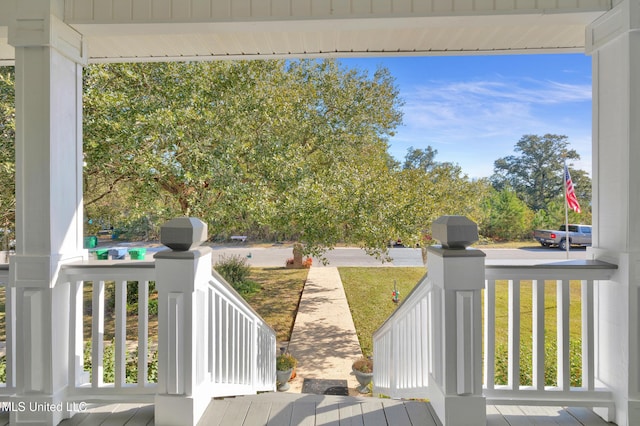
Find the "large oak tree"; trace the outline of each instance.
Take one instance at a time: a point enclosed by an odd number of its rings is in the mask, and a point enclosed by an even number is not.
[[[309,250],[343,241],[378,247],[386,220],[385,200],[389,200],[387,139],[401,122],[400,101],[392,78],[386,70],[380,69],[373,75],[342,68],[335,60],[311,61],[227,61],[194,63],[116,64],[89,66],[85,75],[85,197],[88,216],[104,216],[109,209],[123,211],[131,218],[155,212],[155,216],[191,215],[201,217],[209,223],[212,234],[226,234],[258,229],[295,238],[306,243]]]

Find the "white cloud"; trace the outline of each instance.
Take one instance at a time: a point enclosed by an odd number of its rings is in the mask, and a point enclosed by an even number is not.
[[[591,108],[591,85],[571,84],[545,80],[516,79],[497,76],[495,80],[469,81],[430,81],[413,88],[403,88],[402,95],[405,101],[404,112],[404,124],[393,141],[396,157],[402,157],[407,147],[412,145],[416,147],[430,145],[439,150],[438,159],[442,161],[453,161],[459,163],[470,176],[485,176],[491,173],[493,162],[498,158],[512,154],[515,143],[525,134],[539,134],[552,133],[568,135],[571,146],[579,151],[583,158],[579,165],[590,171],[590,145],[585,143],[590,137],[590,124],[584,122],[585,112]]]

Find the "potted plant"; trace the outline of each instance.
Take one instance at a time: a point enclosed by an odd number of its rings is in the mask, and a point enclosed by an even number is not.
[[[373,361],[370,359],[365,357],[361,357],[352,364],[352,370],[361,387],[357,388],[360,393],[369,393],[369,387],[368,387],[371,382],[373,375]]]
[[[290,388],[288,382],[291,378],[292,373],[297,364],[297,360],[288,352],[284,352],[276,357],[276,367],[277,389],[279,391],[286,391]]]

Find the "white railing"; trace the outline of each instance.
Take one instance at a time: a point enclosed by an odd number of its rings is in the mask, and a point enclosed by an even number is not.
[[[483,332],[484,364],[484,381],[483,394],[488,404],[559,405],[614,408],[611,391],[597,384],[594,367],[594,281],[609,279],[616,269],[615,265],[597,261],[573,261],[524,265],[506,264],[489,264],[485,266],[486,286],[484,291],[483,328],[477,327],[475,333]],[[434,282],[429,273],[425,275],[394,313],[374,334],[374,392],[397,398],[424,398],[430,396],[430,388],[451,382],[459,395],[466,395],[460,380],[474,370],[474,359],[464,359],[472,351],[460,350],[465,340],[473,347],[473,341],[463,333],[460,325],[475,308],[464,302],[464,291],[459,293],[454,314],[443,314],[445,298],[440,284]],[[570,287],[579,284],[581,289],[581,343],[580,366],[582,374],[580,387],[571,387],[570,364]],[[508,289],[508,310],[497,314],[508,317],[508,351],[507,384],[496,384],[496,333],[500,331],[496,321],[496,286],[503,298],[502,286]],[[550,304],[557,305],[556,323],[557,335],[557,372],[554,386],[545,386],[545,314]],[[520,385],[520,372],[525,366],[525,360],[520,357],[526,339],[532,340],[532,385]],[[441,377],[451,371],[444,366],[445,342],[451,342],[449,335],[458,342],[457,359],[447,361],[455,365],[454,378]],[[521,312],[522,295],[522,286],[532,286],[532,313]],[[532,336],[521,336],[521,325],[527,314],[532,316]],[[555,300],[545,300],[545,288],[557,285]]]
[[[264,321],[220,275],[214,272],[208,288],[210,309],[209,348],[209,367],[213,384],[213,397],[247,394],[253,394],[257,392],[275,390],[275,371],[276,341],[275,332]]]
[[[486,263],[486,285],[484,295],[484,380],[487,403],[498,404],[543,405],[601,406],[612,408],[613,402],[611,392],[596,383],[594,365],[595,352],[594,337],[594,281],[609,279],[617,266],[597,261],[576,260],[563,262],[547,263],[533,262],[527,265]],[[507,312],[499,312],[500,316],[507,316],[508,331],[506,383],[498,384],[496,376],[496,333],[498,329],[496,319],[496,288],[500,288],[499,293],[507,292],[508,302]],[[580,386],[572,387],[570,346],[571,342],[570,308],[580,302],[581,349],[574,369],[581,369]],[[553,378],[545,377],[545,366],[548,349],[545,343],[554,339],[557,344],[554,356],[557,374]],[[555,327],[555,336],[545,333],[545,316],[551,307],[556,309]],[[521,358],[525,341],[531,341],[531,360],[525,360]],[[521,312],[522,301],[525,297],[531,300],[531,312]],[[531,335],[521,335],[523,321],[531,322]],[[521,373],[523,369],[531,371],[530,383],[522,384]],[[531,295],[524,294],[523,288],[531,289]],[[548,386],[544,383],[551,381],[553,385]],[[571,296],[572,285],[575,295]]]
[[[149,312],[150,288],[156,277],[154,262],[134,261],[97,261],[63,266],[60,282],[68,282],[70,286],[71,307],[70,318],[71,322],[69,348],[70,357],[69,398],[85,401],[114,398],[129,401],[133,400],[152,401],[156,391],[156,384],[148,380],[148,362],[153,356],[149,346],[150,339],[156,339],[149,332]],[[137,331],[134,338],[127,339],[127,290],[132,286],[136,287],[137,296]],[[90,342],[91,375],[84,369],[85,361],[85,299],[90,299]],[[113,341],[105,343],[105,320],[108,311],[112,312],[111,321],[108,325],[113,327]],[[126,365],[134,362],[137,350],[137,374],[132,382],[131,375],[127,384]],[[113,381],[107,383],[104,376],[105,362],[113,366]],[[114,359],[105,359],[105,353],[112,355]]]
[[[148,362],[156,355],[157,336],[149,334],[149,302],[156,275],[155,262],[131,261],[98,261],[64,266],[60,280],[70,284],[71,310],[70,361],[69,400],[90,401],[108,400],[153,401],[158,385],[148,379]],[[201,333],[207,329],[206,344],[201,346],[207,353],[197,356],[207,360],[211,396],[230,396],[275,390],[275,366],[276,344],[275,333],[226,281],[214,271],[208,283],[208,297],[199,305],[209,313],[208,325],[193,333]],[[127,288],[138,287],[136,339],[127,338]],[[88,297],[90,298],[91,334],[90,343],[91,375],[85,369],[85,312]],[[113,304],[113,342],[105,342],[105,318],[108,304]],[[137,374],[132,383],[127,383],[126,369],[133,361],[137,346]],[[104,381],[105,362],[113,364],[113,382]],[[113,354],[113,359],[105,359],[105,353]],[[106,289],[112,289],[113,296],[106,295]],[[105,351],[106,344],[112,346]]]
[[[0,340],[0,344],[4,345],[4,356],[0,358],[0,364],[4,364],[5,380],[0,383],[0,396],[5,396],[13,394],[15,389],[15,346],[13,340],[15,333],[15,321],[13,321],[15,309],[15,290],[9,286],[9,264],[0,264],[0,299],[4,299],[4,309],[0,311],[4,315],[1,321],[4,328],[4,340]]]
[[[374,334],[374,353],[373,357],[375,364],[373,381],[375,386],[375,393],[383,394],[393,398],[424,398],[429,384],[429,374],[436,374],[433,366],[434,356],[438,355],[433,351],[434,321],[431,315],[435,312],[433,304],[434,287],[426,274],[403,301],[393,314]]]

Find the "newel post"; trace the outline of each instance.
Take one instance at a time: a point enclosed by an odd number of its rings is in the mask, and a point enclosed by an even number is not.
[[[206,352],[207,344],[207,288],[211,275],[212,261],[210,248],[199,245],[207,239],[207,225],[196,218],[181,217],[171,220],[161,227],[161,242],[172,250],[159,252],[155,255],[156,263],[158,300],[158,393],[155,398],[155,425],[196,425],[211,400],[210,394],[207,390],[206,372],[208,371]]]
[[[442,216],[433,223],[432,232],[433,237],[441,242],[441,246],[428,247],[427,267],[429,276],[434,286],[434,307],[432,315],[434,324],[433,363],[429,386],[429,397],[433,407],[444,425],[486,424],[486,402],[482,392],[482,353],[481,344],[482,328],[481,305],[481,291],[484,287],[484,252],[466,248],[478,239],[477,225],[464,216]]]

